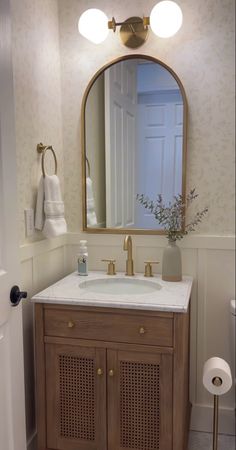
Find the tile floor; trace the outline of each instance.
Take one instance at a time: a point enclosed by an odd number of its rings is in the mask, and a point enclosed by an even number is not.
[[[191,431],[190,433],[188,450],[212,450],[212,435],[211,433],[207,433]],[[220,434],[218,438],[218,450],[234,450],[236,449],[236,445],[235,436],[224,435]]]

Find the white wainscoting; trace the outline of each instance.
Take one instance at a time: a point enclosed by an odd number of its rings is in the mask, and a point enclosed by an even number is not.
[[[23,300],[23,328],[24,350],[25,384],[26,420],[27,446],[28,450],[36,450],[36,431],[35,408],[35,387],[34,364],[34,322],[33,305],[28,301],[35,293],[40,291],[61,278],[67,273],[65,265],[66,255],[67,235],[49,240],[45,240],[25,245],[20,247],[21,267],[21,289],[28,291],[28,296],[27,300]]]
[[[191,368],[190,395],[193,406],[191,427],[193,430],[212,431],[212,398],[202,386],[202,371],[205,360],[212,356],[218,356],[227,360],[232,367],[232,362],[230,350],[230,320],[229,301],[235,296],[234,277],[234,238],[230,236],[209,236],[193,235],[185,238],[181,243],[183,264],[183,274],[194,276],[194,281],[191,304]],[[27,290],[29,297],[76,269],[79,244],[80,239],[88,239],[89,265],[89,270],[105,270],[106,266],[100,259],[111,257],[117,259],[117,271],[124,271],[125,266],[126,254],[123,250],[124,235],[113,235],[77,233],[70,233],[60,238],[38,242],[21,247],[22,289]],[[35,433],[34,398],[33,341],[33,314],[32,305],[24,300],[23,312],[26,386],[27,433],[29,441]],[[160,264],[154,267],[155,273],[161,273],[161,264],[163,250],[167,242],[164,236],[141,236],[137,235],[132,237],[133,241],[133,250],[136,272],[143,272],[145,259],[159,260]],[[220,399],[220,432],[234,434],[234,388]]]
[[[233,236],[219,236],[193,235],[185,238],[180,244],[182,250],[183,274],[194,276],[194,282],[191,300],[191,335],[190,396],[193,407],[191,429],[202,431],[212,431],[213,398],[208,393],[202,385],[202,373],[204,362],[212,356],[218,356],[227,360],[232,368],[232,355],[230,351],[230,315],[229,302],[235,295],[235,287],[234,283],[235,275],[235,241]],[[88,240],[89,264],[89,270],[105,270],[106,266],[100,260],[104,258],[116,258],[117,271],[124,271],[125,267],[126,254],[123,250],[124,235],[113,235],[77,234],[69,233],[68,239],[66,268],[70,271],[75,270],[78,251],[78,243],[81,238]],[[161,264],[163,250],[167,243],[166,237],[160,236],[142,236],[137,235],[132,236],[135,267],[135,272],[144,272],[144,261],[148,259],[159,260],[160,264],[154,267],[154,272],[161,273]],[[234,409],[234,387],[220,399],[220,421],[219,426],[220,432],[235,434]]]

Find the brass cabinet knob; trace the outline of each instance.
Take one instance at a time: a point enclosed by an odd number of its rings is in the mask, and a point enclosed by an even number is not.
[[[146,331],[144,327],[140,327],[139,332],[140,335],[142,335],[146,333]]]
[[[102,376],[103,374],[103,370],[100,368],[97,369],[97,374],[98,376]]]
[[[72,328],[76,325],[75,324],[73,321],[69,321],[67,325],[68,325],[68,328]]]
[[[108,262],[107,275],[116,275],[115,266],[115,264],[116,260],[114,259],[103,259],[100,261],[104,262]]]
[[[147,277],[153,277],[152,266],[152,264],[159,264],[159,261],[144,261],[145,265],[145,271],[144,276]]]
[[[109,372],[108,372],[110,377],[113,377],[114,375],[114,370],[112,369],[110,369]]]

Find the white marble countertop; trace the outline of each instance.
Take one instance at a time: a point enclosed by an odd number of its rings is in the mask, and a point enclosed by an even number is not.
[[[114,276],[109,276],[102,272],[90,272],[88,276],[80,276],[74,272],[34,296],[31,301],[38,303],[45,303],[67,305],[91,306],[132,309],[160,311],[177,312],[187,312],[193,281],[192,277],[184,276],[182,282],[164,282],[159,274],[151,278],[147,278],[140,274],[137,274],[133,277],[127,277],[122,273],[118,273]],[[88,291],[80,286],[82,283],[96,279],[111,280],[111,278],[122,281],[122,279],[139,280],[156,284],[157,288],[153,292],[142,294],[120,294],[116,284],[116,294],[107,294]]]

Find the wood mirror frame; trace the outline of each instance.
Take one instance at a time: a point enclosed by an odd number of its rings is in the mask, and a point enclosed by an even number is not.
[[[107,69],[117,63],[120,62],[131,59],[141,59],[157,63],[167,70],[172,75],[179,87],[182,96],[183,104],[183,131],[182,154],[183,155],[182,162],[182,194],[185,198],[186,190],[186,167],[187,145],[187,110],[188,110],[186,94],[182,83],[176,73],[171,68],[161,61],[154,57],[140,54],[130,54],[113,60],[97,71],[90,81],[85,91],[82,102],[81,113],[81,132],[82,164],[82,206],[83,228],[84,232],[96,234],[100,233],[107,234],[124,234],[157,235],[164,235],[166,231],[158,229],[110,228],[88,227],[87,222],[86,188],[86,122],[85,115],[87,98],[94,83],[101,74]]]

